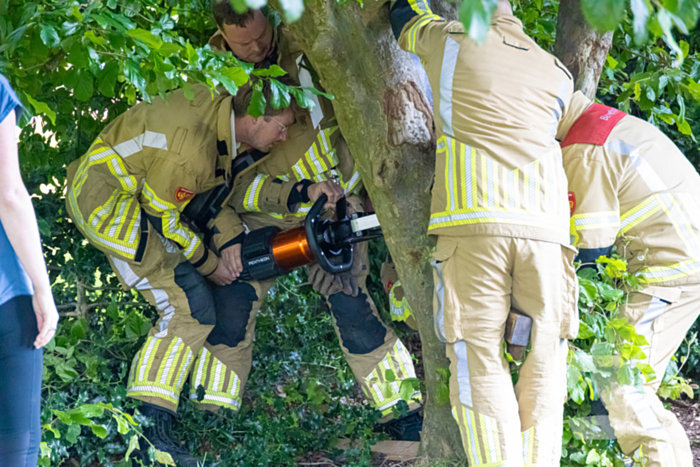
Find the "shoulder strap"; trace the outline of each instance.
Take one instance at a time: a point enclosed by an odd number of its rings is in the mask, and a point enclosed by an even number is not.
[[[582,144],[603,145],[616,124],[628,114],[617,109],[596,103],[593,103],[574,123],[564,139],[561,143],[562,148],[575,144]]]

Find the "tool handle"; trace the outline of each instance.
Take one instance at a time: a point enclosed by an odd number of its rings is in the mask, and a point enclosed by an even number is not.
[[[308,244],[317,262],[323,269],[329,273],[334,274],[345,272],[351,269],[354,257],[352,247],[348,246],[342,248],[340,255],[334,257],[340,262],[332,262],[324,249],[325,241],[323,237],[323,222],[321,218],[321,214],[328,199],[327,194],[322,194],[315,202],[306,217],[305,226]]]

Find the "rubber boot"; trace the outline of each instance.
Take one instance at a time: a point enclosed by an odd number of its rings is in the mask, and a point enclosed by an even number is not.
[[[151,426],[145,428],[143,434],[154,447],[158,450],[169,453],[178,466],[183,467],[205,467],[204,459],[191,456],[187,450],[182,448],[179,442],[173,438],[172,427],[175,417],[171,412],[151,404],[143,403],[139,408],[140,412],[152,421]],[[140,459],[144,465],[157,465],[151,463],[148,457],[148,449],[150,446],[143,438],[140,443]]]
[[[379,430],[388,434],[392,440],[399,441],[420,441],[420,433],[422,429],[423,417],[419,411],[415,411],[403,417],[378,425]]]

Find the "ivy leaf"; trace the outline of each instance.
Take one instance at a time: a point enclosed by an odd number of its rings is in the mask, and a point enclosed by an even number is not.
[[[78,425],[71,425],[73,426],[69,426],[66,432],[66,439],[71,445],[77,443],[78,436],[79,436],[81,431],[81,427]]]
[[[74,88],[74,94],[75,98],[81,101],[86,102],[92,97],[94,91],[93,86],[93,76],[88,70],[82,69],[77,71],[77,80],[76,84]]]
[[[25,93],[25,95],[28,101],[32,106],[34,110],[35,114],[45,114],[51,121],[55,126],[56,112],[51,109],[46,103],[38,101],[34,99],[29,95]],[[50,226],[47,225],[48,229],[48,235],[44,232],[41,234],[45,236],[50,236]],[[41,224],[40,226],[40,232],[41,230]]]
[[[127,434],[129,432],[130,428],[128,422],[124,417],[117,414],[113,414],[113,418],[116,420],[118,427],[118,432],[123,435]],[[129,452],[126,457],[128,458]]]
[[[105,66],[98,74],[98,88],[103,95],[110,98],[115,96],[115,88],[119,73],[119,64],[115,61],[109,61]]]
[[[58,34],[56,30],[52,25],[45,24],[41,26],[40,36],[44,44],[51,48],[56,47],[60,44],[60,39]]]
[[[581,0],[581,7],[585,18],[591,26],[601,32],[605,32],[614,30],[624,18],[626,4],[625,0]]]
[[[155,36],[149,31],[140,28],[137,28],[126,31],[126,35],[154,50],[158,50],[161,46],[163,42],[159,37]]]
[[[303,0],[280,0],[280,4],[284,12],[285,18],[287,22],[294,22],[300,18],[304,10],[304,4]]]
[[[463,23],[465,30],[471,39],[478,43],[482,43],[486,39],[490,26],[492,15],[497,6],[497,0],[464,0],[461,5],[459,11],[459,20]]]

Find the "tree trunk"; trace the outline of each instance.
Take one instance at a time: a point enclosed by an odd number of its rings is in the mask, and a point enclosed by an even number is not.
[[[448,366],[444,346],[436,337],[433,326],[432,311],[433,281],[429,260],[434,241],[426,235],[429,217],[430,191],[435,161],[432,116],[427,79],[417,58],[400,50],[391,32],[388,19],[388,4],[368,2],[363,9],[357,2],[348,2],[342,5],[335,0],[310,0],[305,2],[306,11],[300,20],[287,27],[299,43],[317,72],[326,91],[335,97],[334,106],[339,125],[352,153],[381,223],[387,244],[397,268],[418,323],[422,344],[427,392],[424,396],[425,416],[420,456],[431,459],[464,456],[458,428],[451,414],[448,402],[438,403],[436,396],[442,382],[436,369]]]
[[[571,72],[575,82],[575,90],[580,90],[590,98],[594,100],[600,75],[608,53],[612,45],[613,31],[602,34],[595,31],[586,21],[582,13],[580,0],[561,0],[559,6],[555,46],[554,53]]]

